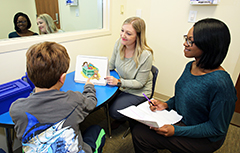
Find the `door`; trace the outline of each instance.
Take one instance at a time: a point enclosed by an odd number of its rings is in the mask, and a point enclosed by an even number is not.
[[[237,97],[238,99],[235,106],[235,112],[240,113],[240,72],[238,78],[238,79],[236,83],[235,87],[237,91]]]
[[[231,123],[232,124],[237,126],[240,127],[240,72],[238,78],[238,79],[235,85],[235,86],[237,93],[237,97],[238,99],[236,103],[235,104],[235,111],[232,118]]]
[[[59,13],[58,0],[35,0],[35,3],[37,12],[37,16],[44,13],[48,14],[52,17],[55,22],[56,25],[59,30],[60,28],[60,22]]]

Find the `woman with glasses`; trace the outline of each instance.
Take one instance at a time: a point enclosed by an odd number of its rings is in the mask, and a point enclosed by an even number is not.
[[[12,32],[8,35],[8,38],[21,37],[27,36],[38,35],[38,34],[33,32],[29,30],[31,26],[31,23],[29,17],[25,14],[21,12],[17,12],[19,13],[15,14],[13,22],[14,22],[14,27],[16,31]]]
[[[225,139],[228,129],[235,107],[235,103],[237,99],[236,95],[236,91],[230,76],[227,72],[221,65],[227,54],[230,41],[230,33],[226,24],[221,21],[212,18],[208,18],[199,21],[189,30],[188,34],[184,36],[184,53],[187,58],[192,58],[196,59],[187,64],[184,71],[178,80],[175,86],[175,95],[166,102],[162,102],[158,100],[152,100],[154,106],[150,104],[150,109],[153,111],[159,111],[165,109],[169,110],[173,109],[177,111],[177,113],[183,116],[182,120],[178,123],[174,125],[165,125],[159,128],[144,126],[146,125],[138,124],[132,129],[132,135],[135,151],[138,153],[146,153],[157,152],[158,149],[167,149],[173,152],[182,152],[186,153],[191,152],[198,153],[202,152],[204,153],[213,152],[221,147]]]

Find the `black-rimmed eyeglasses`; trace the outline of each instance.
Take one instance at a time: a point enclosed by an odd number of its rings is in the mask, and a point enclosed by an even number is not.
[[[187,41],[187,43],[191,48],[192,46],[194,42],[195,41],[190,41],[192,40],[188,39],[187,35],[182,36],[184,37],[185,41],[186,43]]]
[[[21,24],[20,23],[24,24],[28,21],[17,21],[17,24]]]

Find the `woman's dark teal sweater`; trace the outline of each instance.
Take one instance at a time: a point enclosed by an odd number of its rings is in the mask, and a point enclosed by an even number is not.
[[[168,100],[167,102],[169,109],[173,109],[183,116],[182,122],[187,126],[178,126],[174,125],[175,131],[174,136],[182,136],[194,138],[207,138],[211,141],[217,141],[221,139],[226,135],[235,107],[235,103],[237,99],[236,92],[235,88],[229,74],[225,71],[221,70],[216,71],[199,76],[195,76],[191,74],[191,67],[193,60],[187,64],[183,73],[177,82],[175,86],[175,96]]]

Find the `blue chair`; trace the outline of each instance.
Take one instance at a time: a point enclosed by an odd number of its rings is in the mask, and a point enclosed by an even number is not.
[[[0,153],[6,153],[1,147],[0,149]]]
[[[21,79],[29,84],[32,89],[32,91],[35,87],[35,86],[29,78],[27,74],[27,72],[25,72],[25,77],[24,75]]]
[[[150,97],[149,98],[151,99],[153,97],[155,89],[156,82],[159,71],[156,67],[152,65],[152,67],[151,71],[153,75],[152,86],[152,93]]]
[[[159,71],[160,70],[156,69],[158,68],[152,65],[151,71],[153,75],[152,84],[152,93],[150,97],[148,98],[151,99],[153,97],[155,89],[156,82]],[[124,139],[129,133],[130,131],[130,127],[128,127],[127,131],[124,133],[122,138]]]

